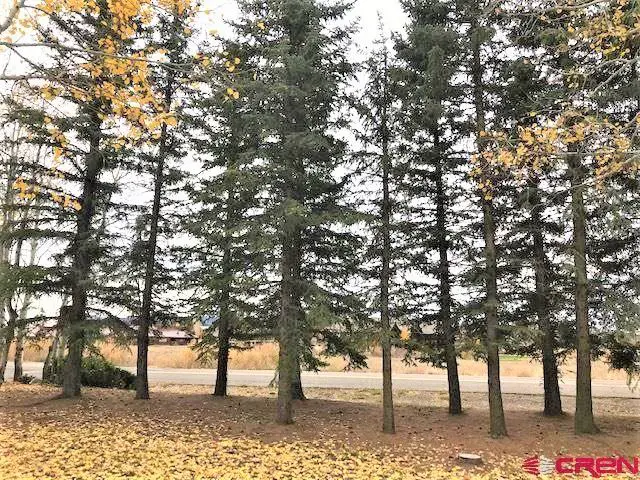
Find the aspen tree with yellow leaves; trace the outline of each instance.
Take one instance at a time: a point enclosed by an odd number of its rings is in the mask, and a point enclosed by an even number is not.
[[[23,118],[30,114],[32,128],[42,142],[42,136],[49,135],[48,145],[54,153],[50,173],[57,183],[39,192],[65,210],[75,211],[75,228],[68,252],[72,264],[67,279],[71,291],[72,303],[66,327],[69,339],[63,386],[64,396],[77,396],[80,392],[80,367],[84,344],[89,294],[93,287],[92,268],[99,251],[100,235],[94,224],[99,208],[104,210],[109,188],[100,180],[105,166],[109,166],[122,147],[136,142],[144,131],[159,131],[174,120],[170,112],[165,110],[163,100],[157,98],[150,84],[149,71],[150,56],[156,53],[133,48],[133,39],[140,25],[150,22],[154,11],[148,2],[53,2],[45,0],[40,7],[48,16],[47,20],[33,25],[35,35],[51,61],[42,64],[27,62],[35,77],[28,79],[28,88],[39,93],[46,103],[44,111],[21,111]],[[30,179],[26,178],[15,186],[25,195],[32,190]],[[70,180],[80,186],[75,192],[64,191]]]
[[[21,175],[30,170],[31,164],[39,163],[42,147],[31,147],[24,137],[24,128],[16,122],[10,120],[10,110],[3,114],[4,125],[0,135],[0,172],[3,189],[3,212],[0,223],[0,264],[1,292],[0,303],[1,307],[0,322],[0,384],[4,382],[7,363],[10,359],[10,346],[15,339],[14,368],[13,381],[21,379],[23,374],[22,357],[26,329],[30,327],[28,315],[31,301],[39,292],[39,285],[46,275],[40,267],[35,265],[38,243],[41,239],[34,233],[38,227],[39,207],[36,194],[21,195],[16,191],[15,182]],[[11,94],[17,97],[17,92]]]

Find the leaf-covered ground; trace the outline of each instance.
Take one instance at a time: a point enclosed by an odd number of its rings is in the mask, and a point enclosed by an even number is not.
[[[284,479],[301,480],[324,479],[534,479],[520,468],[523,459],[540,454],[553,458],[561,454],[636,455],[640,452],[640,400],[602,399],[595,405],[604,434],[578,438],[571,433],[572,417],[546,419],[538,413],[540,397],[505,396],[510,437],[504,440],[490,440],[486,433],[486,401],[482,395],[466,394],[467,414],[455,419],[446,415],[445,394],[404,391],[397,396],[397,436],[379,434],[380,413],[378,392],[366,391],[308,390],[311,400],[296,405],[296,424],[287,428],[272,424],[275,397],[269,389],[234,388],[229,399],[216,399],[203,387],[155,387],[151,402],[134,401],[132,393],[88,388],[78,401],[55,399],[57,390],[48,387],[7,384],[0,388],[0,480],[24,479]],[[465,467],[456,463],[458,452],[481,453],[485,462],[481,467]],[[571,399],[566,399],[567,410],[572,410]]]

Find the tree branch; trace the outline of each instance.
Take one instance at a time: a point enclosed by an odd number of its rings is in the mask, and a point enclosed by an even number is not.
[[[11,8],[5,21],[0,24],[0,34],[1,34],[8,30],[18,15],[20,10],[24,5],[26,0],[16,0],[13,7]]]

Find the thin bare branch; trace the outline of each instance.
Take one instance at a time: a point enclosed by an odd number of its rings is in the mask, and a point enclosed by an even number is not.
[[[4,32],[10,28],[14,21],[17,17],[19,13],[21,8],[25,6],[25,0],[16,0],[13,6],[8,13],[8,15],[4,21],[4,22],[0,23],[0,34],[4,33]]]

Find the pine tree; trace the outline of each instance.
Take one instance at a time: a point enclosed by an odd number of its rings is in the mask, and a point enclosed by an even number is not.
[[[496,231],[496,211],[492,192],[481,188],[479,197],[483,220],[485,297],[483,305],[485,321],[485,342],[488,373],[490,432],[492,437],[499,438],[507,435],[502,398],[500,376],[499,338],[498,259]],[[479,159],[487,148],[486,133],[489,128],[488,115],[491,106],[488,101],[487,87],[488,81],[486,77],[487,69],[486,59],[483,54],[483,47],[491,41],[494,33],[491,23],[491,18],[486,16],[483,11],[484,4],[473,0],[465,3],[461,6],[460,18],[468,27],[468,41],[466,45],[466,62],[469,79],[469,94],[474,107],[473,134]],[[480,164],[480,184],[486,186],[494,186],[497,180],[489,167]],[[492,49],[497,47],[496,43],[491,43]],[[492,51],[492,61],[497,53]]]
[[[237,33],[246,43],[253,42],[263,59],[264,67],[257,74],[256,111],[264,121],[260,155],[264,163],[264,184],[269,197],[264,206],[264,217],[278,250],[279,290],[280,304],[277,334],[280,346],[277,421],[284,424],[293,422],[292,408],[293,386],[300,359],[300,344],[310,330],[311,312],[319,308],[326,296],[321,285],[313,282],[313,272],[306,274],[302,259],[305,251],[312,255],[322,237],[327,238],[328,227],[337,221],[340,214],[336,200],[340,194],[341,186],[332,175],[341,161],[346,146],[329,132],[338,125],[332,117],[340,96],[340,87],[351,73],[351,67],[345,57],[350,28],[338,25],[350,8],[347,4],[337,3],[328,5],[314,0],[274,0],[265,2],[247,1],[240,2],[243,21],[236,26]]]
[[[166,166],[170,157],[179,155],[175,136],[166,122],[161,125],[159,136],[152,148],[156,151],[148,157],[154,165],[153,172],[154,191],[153,202],[149,219],[149,234],[146,244],[143,294],[137,333],[137,353],[136,399],[149,399],[148,365],[149,332],[153,322],[153,303],[154,285],[157,281],[156,276],[156,254],[161,217],[161,208],[167,181]],[[185,67],[192,62],[186,56],[187,45],[191,32],[187,26],[193,19],[193,11],[182,4],[175,3],[172,10],[160,14],[157,23],[150,27],[153,32],[158,32],[160,39],[151,39],[152,49],[168,52],[169,66],[160,66],[154,76],[154,86],[161,101],[163,113],[171,112],[173,103],[184,80],[189,75]]]
[[[543,367],[544,401],[544,414],[550,416],[562,415],[562,411],[556,354],[558,343],[558,321],[554,319],[554,297],[559,294],[551,288],[565,285],[558,276],[559,267],[553,264],[550,258],[553,244],[559,243],[558,235],[564,231],[563,222],[555,220],[560,214],[558,207],[567,197],[556,192],[550,194],[550,181],[555,182],[548,171],[527,178],[524,194],[517,186],[513,195],[517,201],[513,206],[513,213],[506,223],[512,226],[511,240],[505,249],[515,275],[511,292],[522,292],[526,307],[518,312],[519,322],[525,329],[535,329],[538,333],[535,342],[539,349]],[[517,128],[532,123],[531,113],[545,108],[544,104],[550,101],[557,93],[544,80],[539,68],[529,57],[535,58],[537,48],[541,48],[539,32],[522,35],[522,23],[515,18],[505,26],[512,31],[512,41],[521,51],[521,57],[504,64],[502,73],[506,87],[502,97],[502,102],[497,114],[505,130],[512,130],[517,135]],[[530,295],[521,285],[527,285],[523,270],[532,265],[534,273],[534,293]],[[537,316],[537,324],[529,325],[521,321],[532,316]],[[536,352],[526,351],[526,355]]]
[[[452,238],[460,217],[453,207],[452,199],[463,194],[458,186],[461,160],[455,145],[461,134],[461,126],[456,118],[460,115],[458,104],[462,91],[453,81],[460,58],[458,33],[452,19],[451,6],[444,2],[404,1],[403,6],[410,19],[407,38],[397,40],[398,55],[404,64],[402,77],[406,107],[405,134],[413,159],[407,175],[408,201],[416,203],[417,198],[425,206],[417,220],[411,224],[412,243],[418,250],[412,263],[421,267],[420,275],[437,279],[437,290],[427,290],[423,300],[427,305],[435,295],[438,299],[437,313],[433,315],[420,313],[416,327],[432,319],[436,326],[439,342],[431,347],[436,353],[435,364],[446,364],[449,390],[449,412],[454,415],[462,413],[462,407],[457,366],[456,334],[457,328],[452,291],[453,277],[451,263],[456,250]],[[438,258],[435,264],[431,259],[434,252]]]
[[[192,113],[186,119],[193,132],[191,141],[203,168],[200,178],[188,191],[197,207],[184,223],[186,229],[195,239],[195,247],[183,250],[193,267],[189,273],[187,284],[198,292],[193,308],[197,315],[215,321],[207,330],[199,347],[202,357],[210,356],[212,347],[217,347],[217,369],[214,396],[226,396],[229,353],[235,343],[268,339],[273,329],[269,309],[263,308],[261,302],[274,293],[266,271],[269,267],[271,244],[260,220],[263,209],[260,197],[262,187],[258,151],[263,130],[253,109],[255,75],[257,67],[251,48],[243,49],[233,41],[223,40],[224,49],[223,60],[231,74],[230,84],[222,84],[215,78],[207,79],[210,88],[193,98]]]
[[[366,129],[360,139],[364,144],[363,160],[375,179],[381,178],[380,194],[376,196],[378,213],[373,214],[374,248],[377,259],[375,270],[378,275],[377,282],[379,286],[378,299],[380,322],[380,341],[382,349],[383,401],[383,433],[395,433],[395,425],[393,401],[391,356],[392,339],[393,291],[394,274],[392,264],[395,259],[395,255],[393,197],[397,182],[394,173],[394,159],[397,155],[397,143],[393,139],[398,137],[399,121],[398,93],[392,77],[392,61],[386,39],[383,35],[376,42],[375,49],[371,53],[365,64],[365,73],[368,78],[362,98],[356,105]]]

